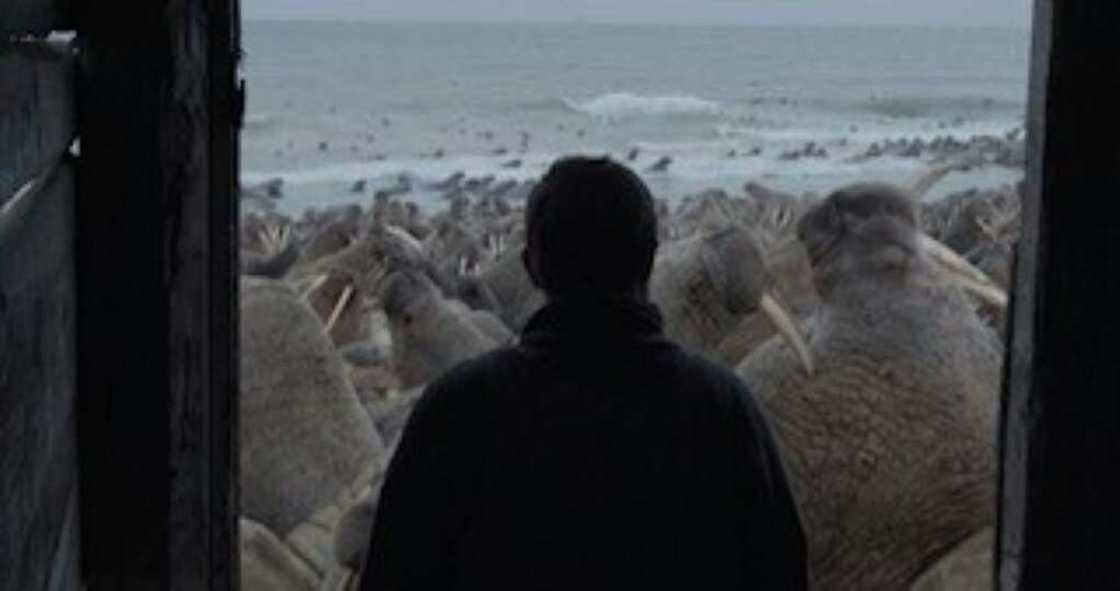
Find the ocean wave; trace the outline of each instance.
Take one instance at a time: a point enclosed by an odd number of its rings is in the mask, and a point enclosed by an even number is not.
[[[564,104],[571,110],[596,117],[668,116],[681,115],[715,115],[721,112],[722,106],[717,102],[689,95],[646,96],[623,92],[600,95],[585,101],[563,100]]]

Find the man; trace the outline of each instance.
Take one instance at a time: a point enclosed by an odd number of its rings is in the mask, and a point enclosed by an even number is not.
[[[527,323],[518,345],[460,365],[430,385],[413,412],[385,480],[361,584],[365,591],[479,589],[804,589],[806,584],[804,537],[784,471],[763,415],[745,386],[729,371],[684,351],[663,337],[659,312],[645,295],[657,245],[657,222],[651,193],[633,172],[607,159],[569,158],[556,163],[529,197],[524,265],[549,302]]]

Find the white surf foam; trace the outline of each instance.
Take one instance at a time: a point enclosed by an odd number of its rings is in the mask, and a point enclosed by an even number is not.
[[[245,114],[243,125],[244,132],[262,137],[276,131],[281,130],[285,127],[286,120],[278,113],[268,112],[250,111]]]
[[[689,95],[644,96],[626,92],[618,92],[601,95],[582,102],[565,99],[565,102],[572,110],[596,117],[620,117],[682,115],[715,115],[721,112],[722,106],[717,102]]]

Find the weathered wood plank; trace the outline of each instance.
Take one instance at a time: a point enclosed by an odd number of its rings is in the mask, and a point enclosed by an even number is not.
[[[81,589],[80,564],[80,524],[78,487],[75,487],[68,505],[64,524],[52,563],[47,587],[47,591],[73,591]]]
[[[0,5],[0,36],[5,36],[9,34],[40,34],[56,30],[65,30],[73,28],[72,9],[72,2],[68,0],[4,0]]]
[[[77,559],[76,538],[66,539],[68,508],[78,490],[76,406],[76,308],[74,250],[74,175],[71,165],[65,164],[36,192],[0,208],[0,524],[0,589],[46,590],[52,571],[78,567],[65,562]],[[59,585],[56,589],[77,589],[76,585]]]
[[[1120,66],[1120,4],[1113,2],[1066,2],[1037,0],[1028,126],[1029,148],[1022,235],[1017,254],[1014,312],[1008,350],[1010,363],[1005,395],[999,553],[1000,589],[1113,589],[1120,580],[1120,558],[1114,538],[1120,524],[1116,501],[1120,496],[1120,364],[1115,363],[1120,351],[1120,202]]]
[[[45,170],[63,154],[76,134],[74,61],[65,54],[25,52],[0,52],[0,147],[0,205],[14,194],[17,188]]]
[[[244,106],[237,65],[241,57],[240,34],[240,4],[238,0],[209,0],[210,32],[208,47],[210,126],[210,235],[211,367],[211,503],[210,507],[211,537],[210,590],[240,589],[239,517],[240,510],[239,391],[239,349],[240,319],[237,292],[239,288],[239,160],[240,150],[239,137]]]
[[[80,325],[82,393],[81,437],[99,445],[83,447],[83,558],[88,589],[234,589],[236,584],[236,395],[236,334],[234,266],[230,260],[236,218],[232,215],[234,168],[229,150],[215,151],[215,143],[232,141],[229,119],[213,112],[214,95],[231,90],[232,82],[214,74],[211,45],[220,30],[229,28],[229,3],[215,0],[164,0],[130,4],[135,9],[126,28],[103,18],[83,22],[83,49],[80,61],[82,140],[82,198],[79,204]]]

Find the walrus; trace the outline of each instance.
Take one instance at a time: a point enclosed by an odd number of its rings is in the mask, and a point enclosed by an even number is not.
[[[478,234],[468,227],[464,220],[444,219],[439,222],[435,230],[423,244],[424,254],[448,277],[457,277],[463,275],[468,268],[476,267],[485,257]]]
[[[240,576],[240,588],[246,591],[316,591],[319,586],[319,578],[310,565],[266,527],[249,519],[241,518],[239,524]]]
[[[670,235],[671,239],[692,237],[698,234],[721,230],[729,225],[742,222],[746,219],[747,199],[729,197],[723,190],[714,190],[685,198],[668,221],[671,226]]]
[[[811,266],[803,245],[794,237],[771,246],[763,254],[766,271],[773,280],[772,287],[778,299],[787,305],[792,316],[800,322],[815,310],[820,300],[813,283]],[[763,314],[746,314],[731,332],[727,334],[715,349],[713,356],[722,363],[735,366],[751,352],[775,334],[774,322]]]
[[[523,265],[520,249],[509,249],[482,272],[479,278],[498,305],[497,316],[511,329],[518,332],[522,329],[534,313],[545,304],[545,295],[533,283],[531,278]]]
[[[367,341],[371,336],[370,332],[368,296],[363,291],[359,291],[360,282],[357,278],[341,269],[331,269],[318,277],[303,293],[304,298],[323,321],[325,334],[329,336],[336,347],[343,348],[356,343]]]
[[[773,280],[773,288],[797,319],[804,319],[817,307],[819,300],[813,280],[811,265],[803,244],[796,237],[796,226],[801,217],[820,201],[812,194],[800,197],[767,188],[757,183],[749,182],[746,186],[749,200],[751,191],[760,195],[760,201],[755,202],[749,224],[764,245],[763,254],[766,269]],[[752,314],[746,316],[717,346],[713,356],[722,362],[735,366],[752,351],[774,335],[774,324],[760,315]],[[904,188],[916,201],[949,172],[950,166],[933,166],[920,171],[908,180]]]
[[[356,241],[356,229],[349,224],[333,223],[315,231],[304,250],[300,259],[302,264],[308,264],[341,251]]]
[[[429,185],[425,188],[432,191],[441,191],[443,192],[458,188],[466,177],[466,174],[462,171],[457,171],[442,180]]]
[[[990,525],[994,517],[996,476],[995,429],[1002,358],[1002,343],[981,321],[963,289],[996,301],[999,291],[978,271],[918,230],[914,197],[905,190],[886,184],[859,184],[838,189],[799,220],[797,234],[809,256],[820,303],[809,322],[809,350],[816,370],[811,376],[802,371],[800,360],[777,338],[768,341],[739,364],[738,371],[767,411],[791,479],[807,535],[811,584],[814,589],[903,589],[957,544]]]
[[[645,172],[666,172],[673,162],[673,158],[669,156],[664,156],[660,158],[652,165],[647,168]]]
[[[805,318],[816,306],[818,300],[807,255],[796,235],[796,225],[803,215],[821,200],[810,193],[799,198],[789,195],[787,203],[772,198],[757,205],[756,217],[751,226],[763,243],[766,265],[775,280],[776,290],[798,318]],[[950,246],[932,238],[931,229],[943,232],[946,221],[929,221],[930,215],[941,215],[940,209],[956,211],[968,199],[957,196],[955,205],[941,207],[920,201],[937,183],[958,167],[952,163],[929,166],[919,170],[906,181],[902,188],[917,203],[922,213],[920,223],[923,233],[918,237],[928,248],[945,252],[944,246]],[[1006,305],[1005,297],[992,289],[993,285],[1006,291],[1007,283],[999,280],[1007,274],[1000,266],[999,256],[992,259],[977,257],[970,254],[964,256],[984,274],[974,274],[975,269],[961,267],[959,262],[953,265],[985,284],[977,298],[986,317],[997,319],[1001,317],[1000,308]],[[734,365],[773,333],[772,326],[756,317],[748,316],[717,348],[716,356],[721,360]],[[993,237],[1007,228],[1007,216],[997,219],[993,228],[985,227],[985,220],[980,220],[980,226]],[[997,193],[993,199],[1001,199],[1004,193]],[[991,323],[994,327],[999,324],[998,320]]]
[[[993,559],[995,542],[994,527],[989,527],[972,536],[960,544],[919,577],[910,588],[910,591],[989,591],[993,588]]]
[[[330,503],[370,465],[383,461],[385,448],[348,380],[345,365],[324,333],[320,319],[286,282],[244,278],[241,284],[240,438],[241,504],[243,515],[261,524],[282,537],[321,506]]]
[[[416,203],[412,201],[406,201],[405,205],[407,218],[404,228],[408,233],[419,241],[425,241],[434,231],[427,218]]]
[[[989,225],[995,221],[997,216],[994,206],[984,198],[977,196],[962,203],[953,210],[941,241],[956,252],[964,255],[988,241],[995,240],[994,236],[988,235],[991,230]]]
[[[241,253],[241,271],[243,275],[263,277],[273,279],[282,279],[296,263],[301,256],[302,252],[296,241],[292,236],[290,226],[272,222],[265,222],[263,227],[259,231],[259,242],[263,251],[259,253],[244,248]]]
[[[458,363],[489,351],[504,343],[491,334],[491,329],[479,324],[467,306],[447,300],[426,275],[416,270],[404,270],[392,273],[387,278],[380,298],[389,322],[392,345],[393,364],[402,387],[406,389],[429,382]]]
[[[290,242],[279,251],[274,253],[270,256],[261,257],[248,253],[241,253],[241,271],[243,275],[254,276],[275,279],[280,279],[284,278],[300,257],[300,248],[294,243]]]
[[[386,276],[393,271],[403,269],[416,269],[424,273],[445,293],[453,293],[454,283],[425,256],[421,244],[411,235],[402,229],[394,226],[377,225],[366,236],[339,252],[305,264],[298,264],[290,275],[297,288],[306,297],[325,324],[325,330],[339,347],[370,338],[369,314]]]
[[[465,275],[457,278],[455,296],[472,309],[486,311],[496,315],[500,314],[500,306],[490,287],[477,275]]]
[[[733,224],[719,231],[662,244],[658,249],[650,281],[650,299],[661,311],[667,336],[698,351],[710,354],[747,314],[759,311],[792,343],[798,342],[796,323],[774,292],[757,244],[747,229]],[[520,251],[511,250],[497,260],[480,278],[499,304],[499,316],[509,328],[518,332],[545,301],[543,293],[534,286],[521,260]],[[810,370],[810,361],[805,357],[805,367]]]
[[[408,232],[397,226],[378,224],[373,227],[368,234],[341,251],[313,262],[298,265],[293,271],[293,278],[307,285],[315,278],[333,269],[337,269],[353,277],[356,283],[354,287],[368,294],[376,293],[380,288],[380,283],[389,272],[402,269],[421,269],[445,293],[451,293],[453,285],[449,278],[440,272],[425,254],[422,244]]]
[[[380,490],[378,485],[378,490],[374,490],[365,495],[346,512],[341,518],[336,532],[334,544],[335,558],[339,565],[346,568],[355,573],[360,571],[368,549]]]
[[[711,354],[746,315],[759,312],[770,321],[801,355],[806,371],[812,371],[811,361],[804,352],[803,339],[792,316],[773,288],[773,281],[764,263],[759,245],[749,230],[739,225],[729,225],[722,230],[664,244],[659,247],[650,281],[650,298],[662,312],[666,336],[700,352]]]
[[[402,434],[410,414],[424,392],[424,385],[419,385],[402,391],[399,387],[388,395],[377,400],[364,403],[365,409],[389,450],[394,450]]]

